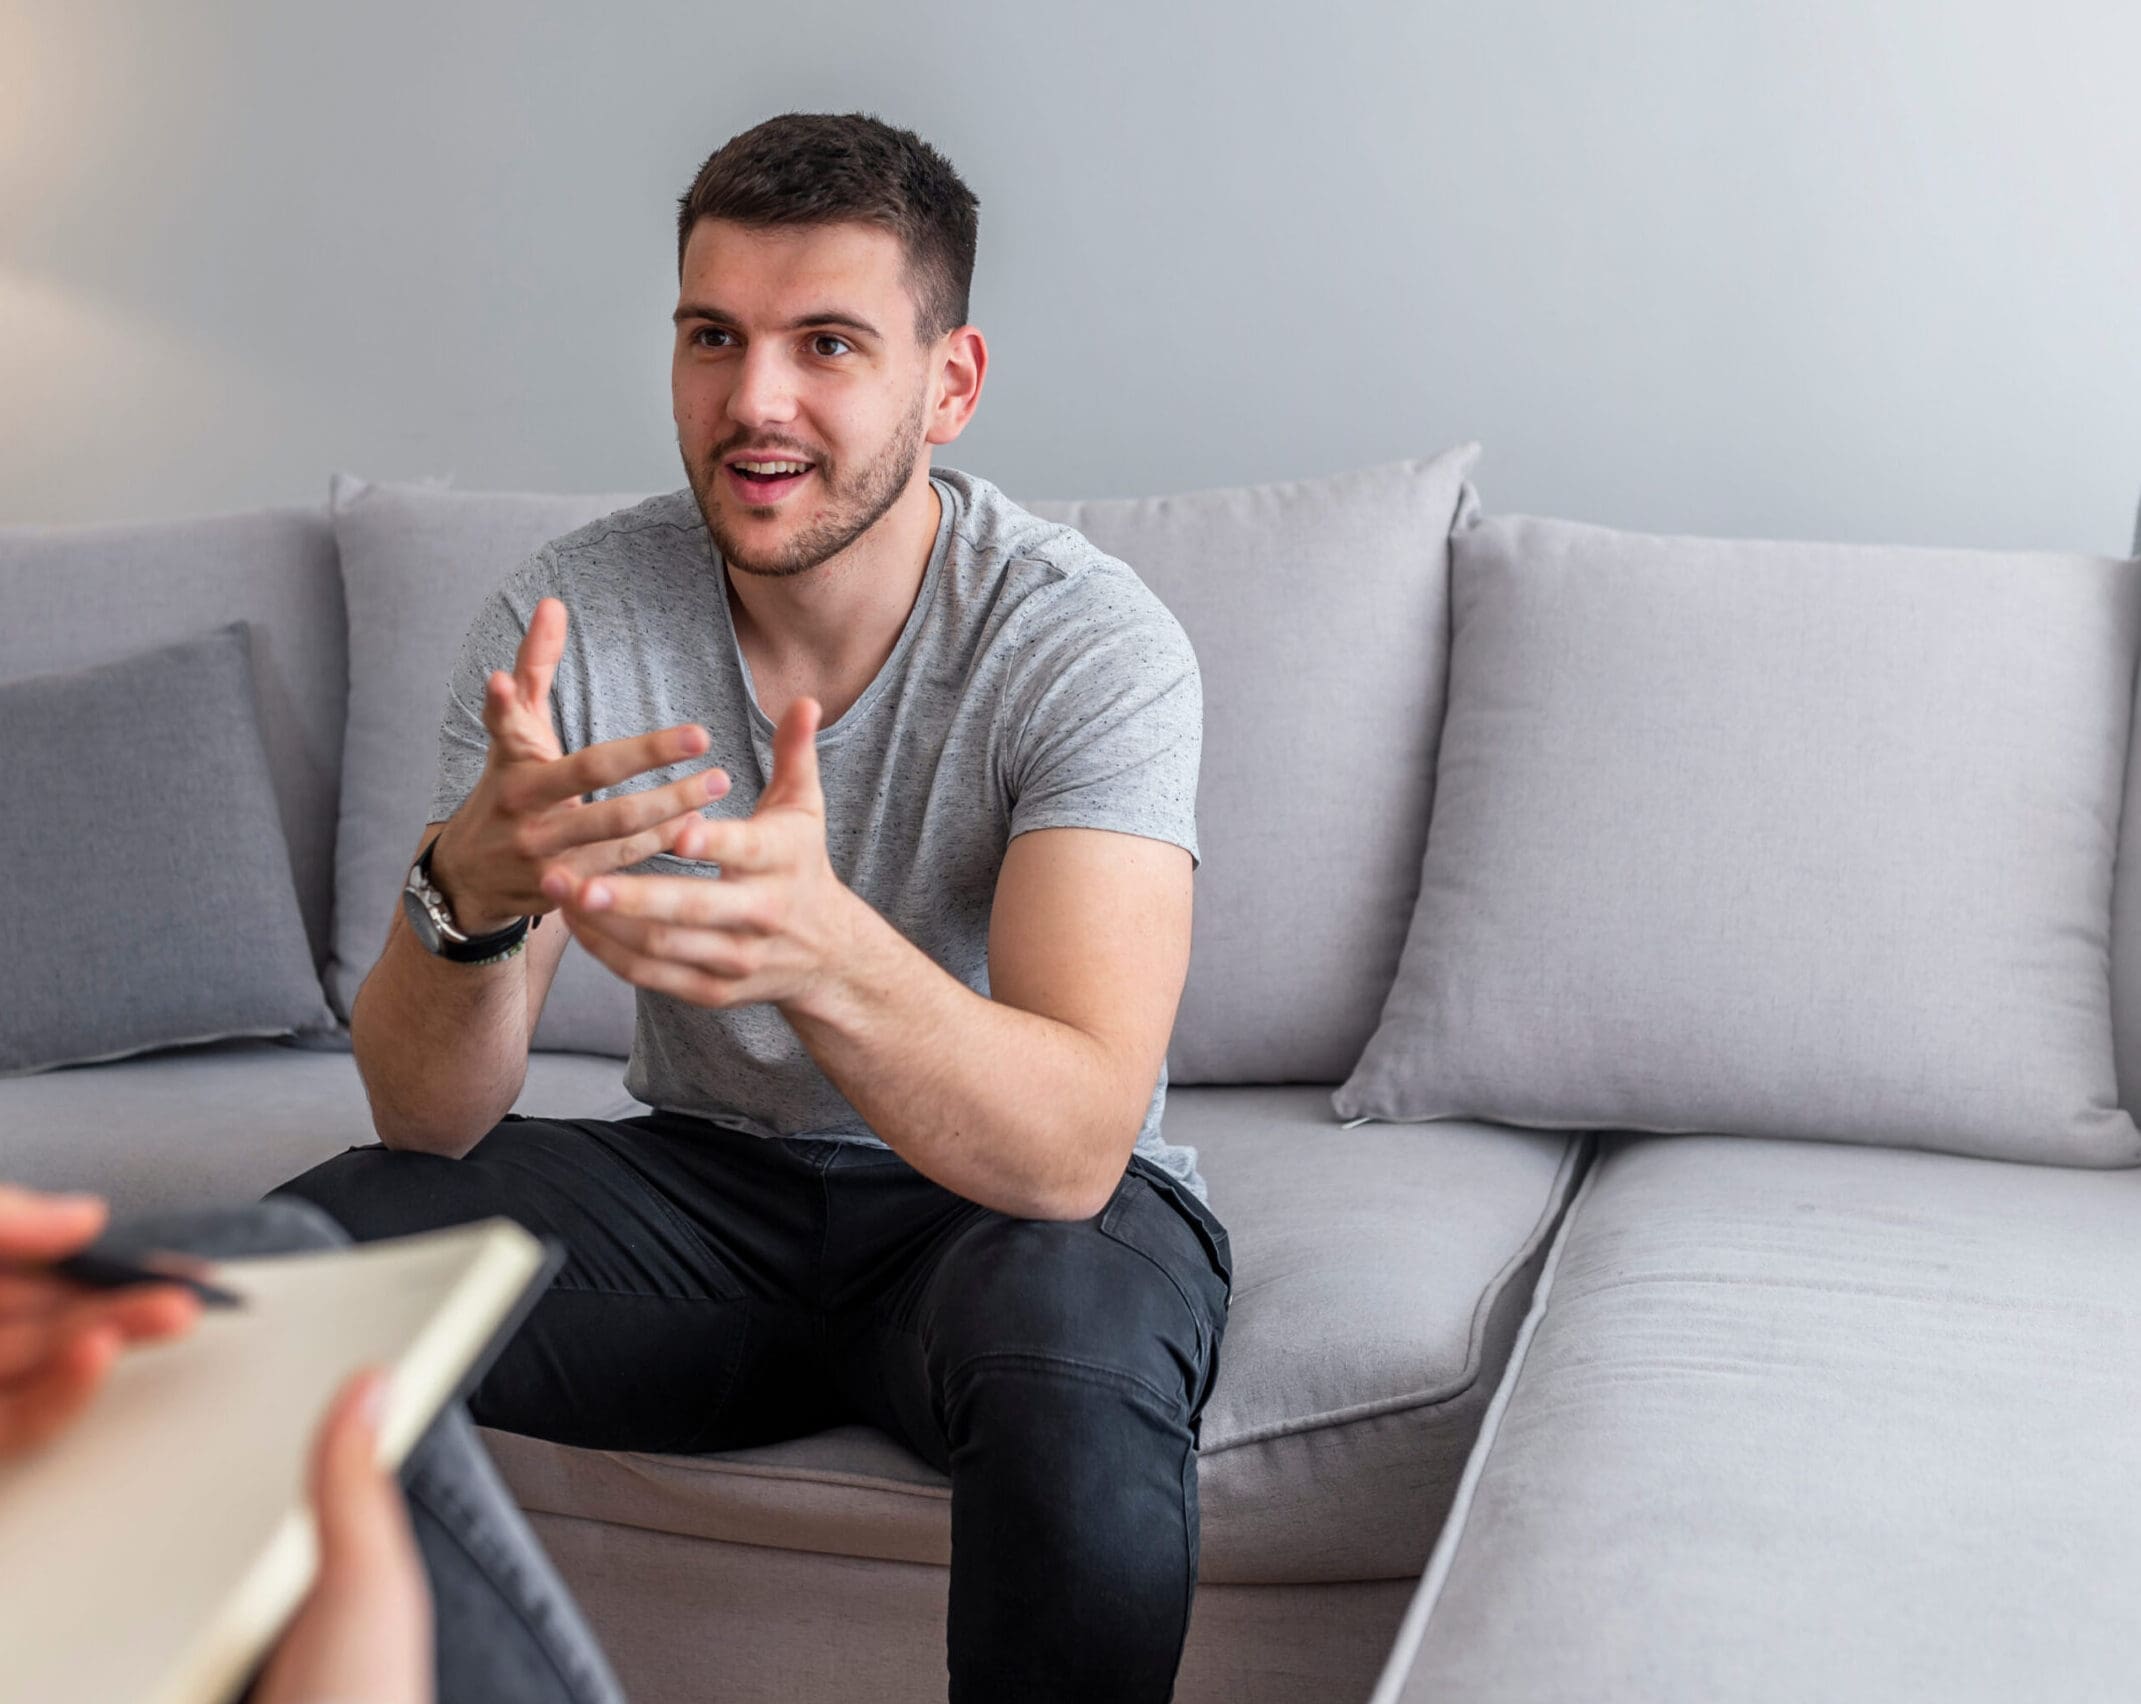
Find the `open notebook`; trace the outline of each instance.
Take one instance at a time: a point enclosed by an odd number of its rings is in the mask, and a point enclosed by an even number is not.
[[[500,1217],[421,1235],[291,1255],[207,1262],[204,1276],[243,1295],[245,1309],[206,1309],[184,1338],[128,1347],[79,1421],[38,1452],[0,1465],[0,1700],[7,1704],[222,1704],[234,1696],[310,1587],[317,1555],[306,1486],[312,1440],[336,1390],[362,1365],[388,1365],[393,1373],[381,1433],[381,1456],[397,1468],[443,1407],[471,1390],[565,1258],[563,1249]]]

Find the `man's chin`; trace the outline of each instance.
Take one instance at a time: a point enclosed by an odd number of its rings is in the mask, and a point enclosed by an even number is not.
[[[824,557],[822,552],[798,551],[793,540],[789,541],[789,548],[777,555],[762,555],[729,547],[716,532],[711,536],[714,546],[724,562],[737,571],[759,577],[788,577],[816,566]]]

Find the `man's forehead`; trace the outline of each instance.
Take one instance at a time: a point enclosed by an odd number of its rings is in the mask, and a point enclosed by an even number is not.
[[[679,299],[715,299],[732,312],[747,311],[746,297],[761,301],[762,311],[779,311],[825,300],[856,298],[879,308],[900,297],[903,256],[897,237],[881,228],[857,223],[821,226],[757,228],[703,219],[688,240]]]

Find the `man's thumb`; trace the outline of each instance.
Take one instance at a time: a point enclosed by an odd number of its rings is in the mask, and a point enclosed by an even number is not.
[[[774,744],[774,770],[771,782],[761,793],[761,808],[770,796],[777,804],[805,806],[823,814],[824,801],[815,740],[822,721],[823,701],[805,697],[791,701],[777,727]]]
[[[494,742],[506,756],[514,758],[551,757],[562,755],[549,717],[547,702],[539,709],[531,708],[521,700],[512,675],[497,670],[486,681],[482,720]]]

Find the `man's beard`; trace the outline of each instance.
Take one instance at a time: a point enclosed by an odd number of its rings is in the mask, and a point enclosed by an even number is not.
[[[832,497],[830,509],[764,556],[751,556],[725,526],[714,485],[728,476],[719,462],[709,470],[708,484],[702,487],[687,462],[686,470],[714,546],[726,563],[740,572],[769,577],[786,577],[804,573],[848,547],[878,522],[904,491],[922,454],[927,391],[922,392],[881,455],[858,474],[852,499],[847,499],[827,480],[823,463],[813,468]]]

